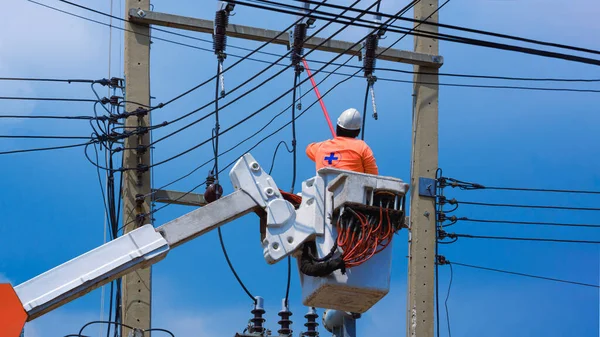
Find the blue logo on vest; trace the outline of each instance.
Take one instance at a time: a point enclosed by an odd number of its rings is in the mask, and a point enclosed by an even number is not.
[[[336,166],[339,161],[341,158],[341,156],[339,152],[330,152],[330,154],[324,157],[323,161],[323,165],[328,166]]]

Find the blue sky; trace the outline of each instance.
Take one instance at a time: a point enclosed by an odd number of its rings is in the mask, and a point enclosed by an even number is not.
[[[440,163],[445,175],[489,185],[600,190],[598,94],[442,87],[440,91]],[[103,243],[104,216],[96,170],[85,158],[81,148],[60,151],[0,156],[1,187],[0,208],[0,277],[16,285]],[[454,336],[597,336],[599,332],[599,290],[457,267],[448,304]],[[8,0],[1,15],[0,30],[10,33],[0,35],[0,75],[17,77],[100,78],[108,76],[109,44],[112,48],[111,76],[122,75],[122,33],[114,29],[110,45],[108,28],[59,13],[22,0]],[[229,272],[214,232],[176,249],[153,269],[154,326],[172,329],[178,336],[227,336],[243,329],[252,305]],[[600,6],[594,0],[558,1],[499,1],[469,0],[450,2],[439,14],[442,22],[598,49]],[[452,261],[598,284],[599,280],[599,249],[593,245],[463,240],[442,248],[442,254]],[[382,174],[410,180],[411,85],[379,81],[376,86],[379,120],[367,119],[367,140],[375,153]],[[439,49],[445,60],[443,72],[538,77],[600,78],[598,67],[533,56],[442,42]],[[268,327],[276,331],[277,312],[285,292],[286,263],[269,266],[263,260],[257,220],[252,214],[222,228],[232,260],[250,291],[266,299]],[[154,40],[151,57],[152,96],[163,102],[213,75],[216,61],[211,53]],[[391,293],[359,321],[360,335],[405,334],[407,232],[395,238]],[[26,337],[53,337],[75,332],[88,321],[100,318],[100,289],[89,294],[26,325]],[[510,192],[445,190],[446,195],[460,200],[597,207],[600,197],[590,196]],[[462,205],[456,215],[478,218],[587,223],[600,224],[594,212],[499,209]],[[459,233],[600,240],[599,230],[460,223],[448,229]],[[264,105],[292,85],[291,71],[221,112],[223,129]],[[86,136],[92,131],[85,121],[2,121],[0,135],[47,134]],[[1,96],[64,97],[93,97],[89,85],[0,82]],[[302,155],[304,147],[310,142],[326,139],[330,133],[317,105],[298,120],[299,181],[314,175],[314,164]],[[90,103],[0,101],[1,114],[92,115]],[[214,121],[209,119],[158,145],[153,156],[158,162],[208,138]],[[155,169],[155,187],[169,182],[212,157],[209,145]],[[325,99],[332,118],[349,106],[362,109],[365,81],[359,77],[346,82]],[[212,99],[214,87],[209,85],[154,113],[155,123],[176,118]],[[221,139],[221,149],[227,149],[251,134],[292,101],[288,96]],[[293,18],[239,7],[231,22],[283,30]],[[192,1],[163,1],[153,2],[157,11],[212,19],[215,8]],[[306,309],[302,306],[297,271],[293,270],[291,299],[295,331],[302,331]],[[264,64],[247,61],[225,75],[228,89],[264,68]],[[276,143],[292,138],[289,127],[251,152],[264,165],[269,165]],[[291,182],[291,157],[280,151],[273,175],[280,187],[288,189]],[[58,140],[0,140],[0,151],[66,143]],[[205,179],[207,169],[203,169],[169,188],[187,191]],[[174,205],[155,214],[159,225],[191,210]],[[50,0],[44,3],[104,22],[108,19]],[[335,38],[357,41],[365,32],[361,28],[347,29]],[[508,84],[486,80],[441,78],[442,83]],[[220,163],[229,163],[257,141],[260,136],[225,156]],[[229,54],[245,55],[231,46],[255,48],[257,43],[230,39]],[[154,35],[211,49],[211,44],[158,33]],[[440,294],[445,298],[449,277],[448,267],[441,267]],[[383,0],[382,9],[395,13],[406,1]],[[93,0],[85,4],[108,13],[111,1]],[[260,135],[264,135],[289,121],[289,111]],[[546,86],[600,89],[598,84],[558,84]],[[320,87],[322,93],[342,78],[334,75]],[[158,138],[189,120],[154,132]],[[124,1],[113,0],[114,12],[124,13]],[[411,70],[407,65],[379,62],[380,66]],[[311,59],[330,60],[333,54],[312,53]],[[412,38],[406,38],[396,47],[411,50]],[[409,75],[378,73],[382,76],[411,80]],[[284,46],[270,46],[266,51],[283,54]],[[305,107],[314,101],[312,92],[302,102]],[[442,336],[447,335],[443,305]],[[232,190],[228,181],[224,180],[226,193]],[[185,33],[210,40],[208,35]],[[397,39],[392,33],[383,44]],[[272,56],[260,55],[260,59],[273,60]],[[99,330],[90,329],[88,334],[94,336]],[[236,60],[230,55],[225,65]]]

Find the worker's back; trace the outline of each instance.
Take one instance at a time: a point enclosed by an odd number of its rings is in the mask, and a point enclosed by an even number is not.
[[[324,167],[331,167],[339,169],[378,175],[378,168],[371,149],[364,141],[358,139],[347,137],[334,137],[336,138],[308,145],[306,152],[307,156],[316,163],[316,169],[318,170]]]

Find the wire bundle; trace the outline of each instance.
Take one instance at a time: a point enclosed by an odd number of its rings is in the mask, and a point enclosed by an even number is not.
[[[393,234],[395,233],[388,210],[384,211],[383,207],[379,207],[379,216],[368,216],[361,212],[352,209],[346,206],[345,211],[339,218],[336,225],[337,233],[337,244],[343,251],[342,257],[346,268],[356,267],[365,262],[388,246],[392,239]]]

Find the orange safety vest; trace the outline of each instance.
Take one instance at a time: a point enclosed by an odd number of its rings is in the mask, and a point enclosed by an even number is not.
[[[320,142],[309,144],[306,149],[306,153],[309,158],[316,163],[316,170],[326,167],[330,167],[338,169],[370,174],[378,175],[378,168],[372,151],[368,145],[363,141],[358,139],[346,137],[334,137],[336,138]]]

